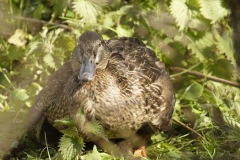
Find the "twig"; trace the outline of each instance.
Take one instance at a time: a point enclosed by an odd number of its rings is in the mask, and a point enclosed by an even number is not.
[[[213,76],[204,75],[203,73],[194,71],[187,70],[183,68],[177,67],[171,67],[170,69],[174,71],[180,71],[184,73],[182,74],[187,73],[194,76],[198,77],[205,78],[208,80],[212,80],[213,81],[218,82],[232,86],[239,88],[240,88],[240,83],[236,82],[234,82],[220,78]]]
[[[31,18],[22,17],[18,17],[14,16],[13,18],[26,21],[35,22],[39,23],[52,25],[57,26],[68,30],[72,30],[71,29],[69,26],[61,24],[50,22],[42,20]]]
[[[196,131],[185,124],[178,120],[174,118],[173,117],[173,121],[184,127],[189,130],[195,134],[203,140],[205,140],[204,137],[200,136],[202,135],[200,134]]]

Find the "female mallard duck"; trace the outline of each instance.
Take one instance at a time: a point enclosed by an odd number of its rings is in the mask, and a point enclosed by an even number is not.
[[[98,33],[89,31],[82,34],[79,39],[79,43],[74,49],[72,59],[66,63],[50,77],[45,88],[38,95],[29,113],[29,118],[28,133],[39,140],[41,128],[46,119],[52,126],[56,120],[68,117],[73,118],[76,122],[79,133],[84,137],[86,141],[97,141],[97,136],[89,135],[84,132],[86,122],[97,121],[104,129],[105,136],[109,139],[115,139],[120,138],[125,139],[134,145],[137,143],[131,137],[138,135],[143,139],[157,131],[166,131],[171,128],[172,116],[175,102],[173,88],[168,74],[163,63],[159,61],[154,52],[143,44],[143,42],[136,38],[129,38],[123,37],[104,41]],[[77,116],[79,110],[85,113]],[[55,126],[58,130],[62,129]]]

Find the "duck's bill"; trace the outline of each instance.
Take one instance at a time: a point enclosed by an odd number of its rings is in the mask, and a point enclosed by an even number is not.
[[[83,81],[86,82],[92,80],[94,78],[96,71],[96,66],[94,61],[90,59],[92,58],[91,57],[89,58],[84,58],[84,60],[81,67],[78,77],[78,79]]]

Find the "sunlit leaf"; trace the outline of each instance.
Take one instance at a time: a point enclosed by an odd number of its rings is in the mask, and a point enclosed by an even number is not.
[[[213,38],[211,33],[209,32],[202,33],[198,32],[197,31],[197,35],[193,36],[189,36],[192,40],[192,44],[191,42],[188,46],[188,49],[190,49],[195,53],[197,58],[199,58],[200,61],[203,61],[205,59],[204,54],[204,50],[213,45]],[[208,53],[210,52],[206,53],[206,54],[210,54]]]
[[[203,86],[200,84],[196,82],[194,83],[193,83],[188,87],[187,87],[185,92],[182,97],[183,98],[190,100],[193,100],[200,97],[198,96],[201,96],[203,91]]]
[[[79,154],[80,154],[84,146],[84,143],[82,138],[78,136],[73,136],[75,137],[69,136],[65,136],[65,135],[60,139],[59,146],[59,150],[61,153],[63,157],[63,159],[67,160],[71,160],[75,159],[78,155]]]
[[[224,3],[220,0],[199,0],[200,6],[201,4],[201,8],[200,10],[203,16],[208,19],[211,20],[211,23],[215,23],[217,22],[224,17],[228,15],[229,15],[230,12],[225,8],[225,6],[221,5]]]
[[[179,25],[179,30],[182,31],[186,26],[187,28],[187,23],[191,20],[196,13],[195,14],[196,10],[193,6],[192,8],[193,5],[197,5],[196,1],[190,1],[191,4],[188,4],[186,0],[172,0],[169,8],[170,8],[171,13],[176,20],[177,24],[178,27]],[[191,3],[192,2],[194,3]]]
[[[96,146],[94,145],[92,152],[87,153],[84,157],[84,159],[89,160],[103,160],[103,158],[102,158],[100,153],[98,151]]]
[[[96,1],[88,0],[78,0],[74,2],[73,1],[73,6],[74,12],[75,12],[79,15],[84,18],[86,23],[91,24],[93,24],[97,22],[97,17],[101,11],[101,7],[100,4],[96,3]]]
[[[123,37],[123,36],[127,37],[131,37],[133,33],[134,32],[130,29],[127,29],[120,25],[118,26],[117,27],[116,31],[119,37]]]
[[[215,33],[216,41],[217,39],[217,44],[216,44],[218,48],[220,53],[226,55],[228,60],[231,60],[229,61],[233,62],[235,61],[234,54],[233,43],[232,36],[232,32],[230,31],[225,31],[221,37],[217,31],[213,32]]]
[[[54,60],[51,54],[46,54],[43,58],[44,61],[49,67],[54,68],[56,67],[55,64]]]
[[[29,98],[29,96],[27,94],[25,89],[15,89],[12,93],[12,99],[17,100],[23,101]]]
[[[13,35],[8,39],[8,42],[15,45],[19,47],[24,46],[26,43],[27,42],[25,38],[25,34],[23,30],[19,29],[17,29]]]

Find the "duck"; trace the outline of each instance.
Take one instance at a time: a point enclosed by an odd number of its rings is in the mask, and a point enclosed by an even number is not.
[[[107,147],[108,141],[96,135],[85,132],[86,124],[93,121],[98,123],[103,128],[106,139],[121,139],[117,148],[121,151],[128,146],[127,151],[120,152],[124,154],[127,152],[133,154],[135,149],[145,146],[146,138],[160,131],[169,131],[172,126],[172,117],[175,102],[174,91],[170,77],[163,62],[159,60],[153,50],[149,49],[140,39],[133,37],[123,37],[104,40],[99,33],[92,31],[85,31],[79,38],[78,43],[73,50],[71,59],[51,75],[45,86],[38,94],[28,114],[28,135],[36,141],[41,143],[43,138],[42,132],[46,123],[57,132],[50,131],[53,135],[64,128],[54,125],[56,121],[64,118],[71,117],[76,123],[79,136],[84,137],[84,141],[96,142],[100,147],[109,151],[114,155],[111,151],[112,147]],[[143,153],[144,157],[147,154]]]

